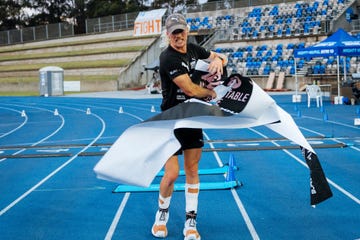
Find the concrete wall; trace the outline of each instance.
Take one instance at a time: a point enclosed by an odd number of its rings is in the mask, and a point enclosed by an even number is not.
[[[126,88],[136,88],[144,86],[147,82],[152,76],[152,71],[144,71],[144,65],[148,65],[152,63],[159,58],[161,51],[160,45],[161,37],[154,39],[153,43],[149,45],[147,49],[133,60],[133,62],[125,69],[121,72],[118,81],[118,90]]]

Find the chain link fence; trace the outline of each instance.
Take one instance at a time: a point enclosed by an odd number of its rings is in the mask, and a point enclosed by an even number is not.
[[[122,30],[132,29],[134,26],[134,22],[138,14],[138,12],[132,12],[134,13],[129,13],[117,15],[98,18],[87,19],[86,22],[86,33],[88,34],[106,32],[112,32]]]
[[[74,26],[66,22],[51,24],[38,26],[34,27],[29,27],[21,29],[17,29],[5,31],[0,31],[0,45],[7,45],[23,43],[35,41],[63,38],[63,37],[74,36]]]

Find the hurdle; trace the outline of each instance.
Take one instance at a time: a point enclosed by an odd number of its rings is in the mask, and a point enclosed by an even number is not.
[[[235,188],[244,185],[236,180],[234,171],[238,170],[238,168],[235,164],[235,160],[232,154],[230,156],[228,165],[225,165],[222,167],[217,168],[201,169],[198,170],[199,175],[208,175],[225,174],[225,181],[209,182],[200,182],[200,190],[218,190]],[[138,192],[148,192],[159,191],[160,184],[152,184],[148,187],[142,187],[130,185],[124,185],[120,184],[113,191],[113,193]],[[174,183],[174,191],[185,191],[185,183]],[[161,171],[155,176],[160,177],[164,175],[164,171]],[[179,173],[179,175],[185,175],[185,173],[182,169]]]
[[[216,168],[203,169],[199,169],[198,172],[199,175],[209,175],[224,174],[228,172],[229,170],[229,165],[224,165],[224,166]],[[160,171],[156,176],[158,177],[162,177],[164,175],[164,171]],[[183,176],[185,175],[185,171],[184,170],[180,170],[179,172],[179,176]],[[233,170],[238,170],[238,167],[236,166],[232,166],[233,168]]]

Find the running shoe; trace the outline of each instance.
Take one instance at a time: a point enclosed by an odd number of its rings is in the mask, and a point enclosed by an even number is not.
[[[184,236],[184,240],[200,240],[201,238],[196,228],[196,213],[193,211],[186,213],[186,221],[185,223],[183,232]]]
[[[156,214],[155,219],[155,221],[151,230],[153,236],[160,238],[165,238],[167,235],[168,234],[166,225],[168,221],[169,217],[169,214],[168,209],[159,209]]]

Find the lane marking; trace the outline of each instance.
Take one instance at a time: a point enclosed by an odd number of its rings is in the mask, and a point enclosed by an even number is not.
[[[254,226],[242,202],[238,194],[235,189],[231,189],[231,192],[236,203],[244,220],[247,227],[252,237],[252,239],[257,240],[259,240],[260,239]],[[224,165],[221,159],[216,151],[213,152],[213,153],[218,164],[221,168]],[[209,136],[204,132],[204,136],[205,136],[207,140],[210,140]],[[211,143],[209,143],[210,148],[214,148],[214,145]]]
[[[360,200],[352,194],[340,186],[330,179],[326,177],[326,178],[330,185],[331,185],[348,197],[352,200],[358,204],[360,204]],[[281,150],[283,151],[293,158],[302,165],[307,168],[308,168],[307,164],[300,159],[296,156],[287,150],[285,149]],[[267,136],[254,129],[250,128],[248,128],[263,137],[266,138],[267,138]],[[277,145],[276,141],[272,143],[275,145]],[[334,140],[335,142],[335,139]]]
[[[36,150],[36,152],[40,152],[53,153],[67,152],[69,151],[68,147],[67,149],[40,149]]]
[[[27,123],[28,119],[28,118],[26,115],[22,118],[24,118],[24,121],[17,127],[12,130],[10,130],[9,132],[3,133],[1,136],[0,134],[0,138],[2,138],[6,136],[11,134],[12,133],[16,131],[22,127]],[[20,115],[21,113],[21,111],[16,110],[9,108],[4,107],[0,107],[0,108],[10,110],[16,112]]]
[[[97,137],[84,148],[81,150],[75,155],[63,164],[48,175],[32,187],[27,191],[20,196],[6,207],[0,211],[0,217],[4,214],[18,203],[25,198],[40,186],[53,176],[69,164],[75,159],[77,158],[78,154],[79,154],[85,151],[94,143],[100,138],[103,133],[104,133],[106,124],[105,123],[102,118],[95,114],[90,115],[94,116],[100,120],[102,124],[102,128],[100,132]]]
[[[258,146],[261,144],[257,143],[244,143],[240,144],[230,143],[226,145],[229,147],[244,146]]]
[[[125,209],[126,204],[129,198],[130,194],[128,191],[127,193],[125,193],[124,197],[115,215],[111,224],[105,237],[105,240],[111,240],[114,233],[116,229],[118,223],[120,219],[124,209]]]
[[[35,146],[45,141],[53,136],[58,132],[59,132],[64,125],[65,123],[65,121],[62,115],[58,115],[61,119],[61,124],[54,132],[47,136],[32,144],[31,145],[31,146]],[[20,107],[26,107],[35,109],[43,111],[47,111],[52,113],[52,111],[44,108],[33,107],[20,105],[10,104],[6,104],[9,105]],[[26,150],[26,148],[24,148],[12,154],[12,155],[16,155]],[[0,162],[4,161],[8,158],[2,158],[1,160],[0,158]],[[27,118],[27,116],[24,117]]]
[[[311,145],[312,144],[318,144],[316,145],[321,144],[325,143],[322,141],[309,141],[307,142]]]
[[[123,200],[122,200],[110,226],[104,239],[107,240],[111,240],[113,236],[118,224],[124,210],[126,206],[128,200],[131,194],[132,193],[126,192],[128,193],[125,193]],[[135,115],[131,114],[125,113],[126,114],[139,120],[139,121],[143,121],[143,119]],[[110,108],[100,107],[96,107],[99,108],[104,109],[117,112],[119,111]],[[105,148],[101,148],[101,150],[105,150]],[[116,136],[116,139],[120,137],[118,136]]]
[[[105,187],[96,186],[94,187],[75,188],[47,188],[37,189],[33,191],[40,192],[47,192],[64,191],[91,191],[102,190],[106,190],[106,188]]]
[[[334,121],[327,120],[328,123],[331,123],[346,127],[347,127],[359,130],[360,129],[356,126],[346,124]],[[314,117],[306,116],[302,116],[303,118],[307,118],[319,121],[323,121],[323,119],[316,118]]]
[[[116,214],[115,215],[111,225],[105,237],[105,239],[111,239],[114,233],[121,216],[124,209],[126,205],[128,199],[130,195],[130,193],[126,193],[122,202],[121,203],[119,208]],[[134,118],[139,120],[141,122],[145,120],[133,114],[127,113],[125,112],[121,114],[125,114],[130,116]],[[117,108],[116,110],[111,108],[103,107],[97,107],[99,106],[95,107],[98,109],[102,109],[118,112]],[[84,104],[72,104],[72,106],[76,105],[80,106],[84,106]],[[115,138],[115,140],[120,136],[109,137],[111,138]],[[110,138],[108,137],[101,138],[99,135],[99,139],[101,139]],[[92,145],[93,143],[89,144]],[[67,107],[65,108],[70,108],[68,107]]]

